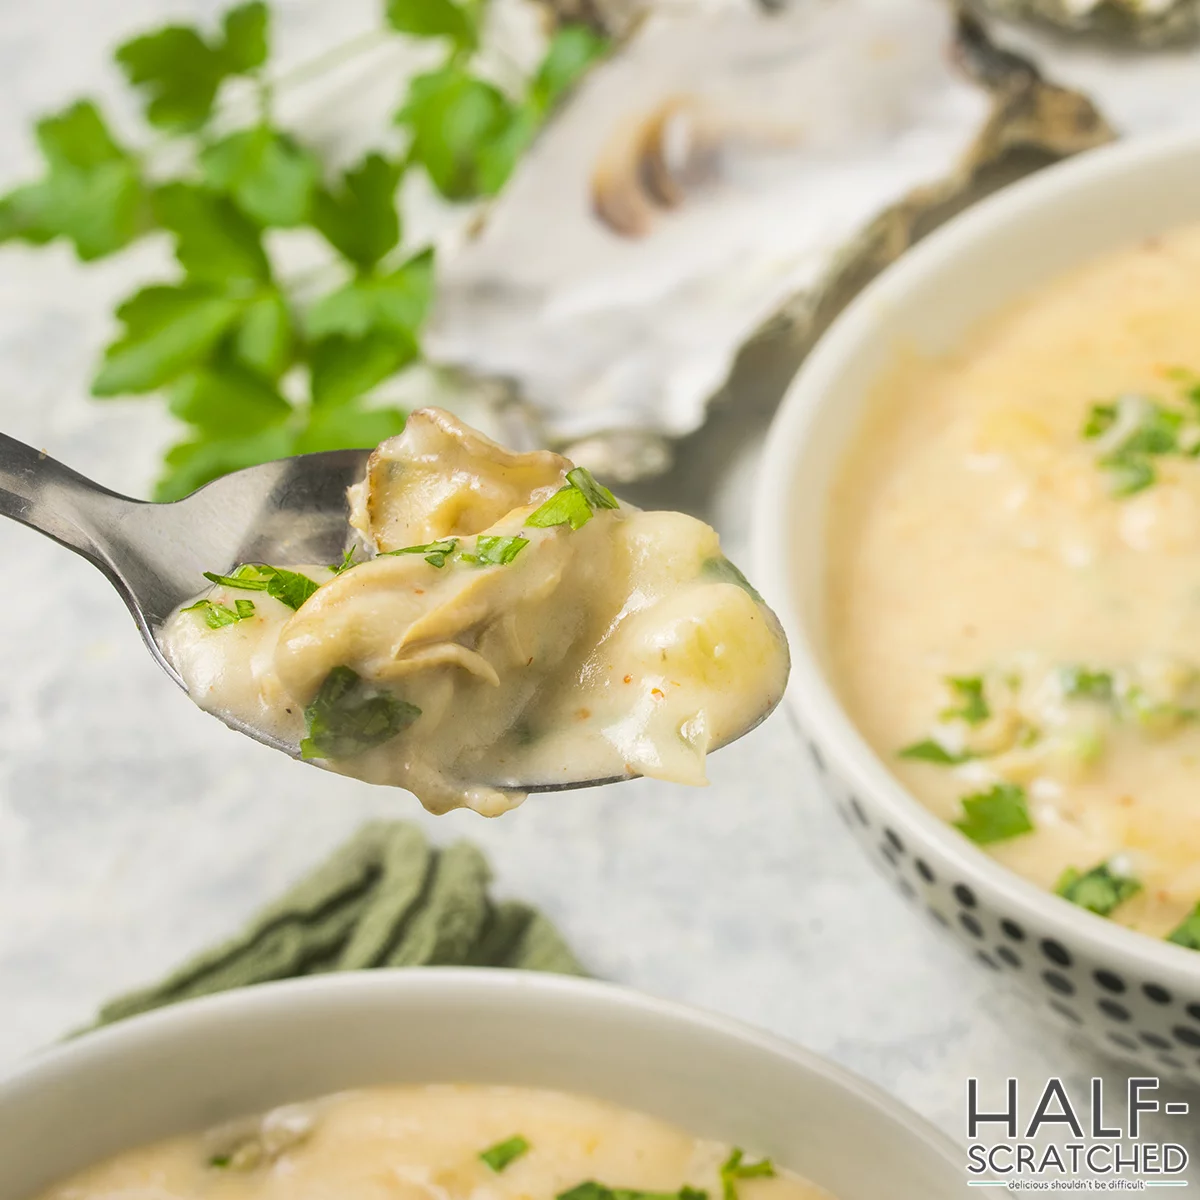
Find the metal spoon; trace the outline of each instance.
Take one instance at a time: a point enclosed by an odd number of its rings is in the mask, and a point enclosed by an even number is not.
[[[173,681],[186,691],[185,682],[164,655],[159,639],[165,621],[179,605],[204,588],[203,571],[227,571],[242,563],[332,563],[340,559],[349,538],[347,488],[363,476],[369,451],[355,450],[309,454],[244,469],[222,477],[179,501],[159,504],[135,500],[98,485],[32,447],[0,433],[0,513],[42,533],[84,557],[106,575],[128,607],[151,654]],[[622,775],[606,778],[531,783],[507,779],[482,781],[497,787],[528,792],[568,790],[617,782],[634,776]],[[228,726],[294,758],[300,758],[299,747],[231,717],[221,717]]]

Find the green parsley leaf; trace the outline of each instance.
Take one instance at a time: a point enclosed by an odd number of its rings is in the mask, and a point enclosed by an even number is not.
[[[230,1155],[221,1154],[210,1157],[207,1164],[210,1168],[219,1169],[227,1168],[231,1165],[232,1159]]]
[[[458,538],[450,538],[441,541],[383,552],[382,556],[397,556],[415,554],[421,554],[426,556],[426,561],[431,565],[439,569],[445,566],[447,556],[453,553],[457,545]]]
[[[1117,497],[1127,497],[1146,489],[1156,481],[1157,473],[1153,465],[1143,458],[1113,455],[1100,459],[1100,465],[1106,469],[1112,494]]]
[[[1142,884],[1134,878],[1114,874],[1107,863],[1102,863],[1083,873],[1074,868],[1068,868],[1056,883],[1055,892],[1075,904],[1101,916],[1108,916],[1116,907],[1142,890]]]
[[[528,543],[528,539],[518,536],[479,536],[476,541],[476,553],[472,555],[462,555],[465,560],[482,565],[507,565],[512,562]]]
[[[400,733],[417,719],[421,709],[389,693],[370,689],[355,671],[344,665],[333,669],[326,678],[316,696],[304,711],[308,736],[301,741],[302,757],[337,759],[350,757],[382,744]]]
[[[586,468],[576,467],[567,472],[566,480],[580,491],[593,509],[617,509],[619,504],[611,491],[597,482],[590,472]]]
[[[309,218],[320,169],[313,156],[290,137],[264,124],[254,128],[235,132],[207,147],[201,154],[201,165],[206,183],[215,190],[228,193],[243,212],[261,225],[285,228],[301,224]]]
[[[1167,935],[1166,940],[1192,950],[1200,950],[1200,903],[1198,903],[1191,912],[1171,933]]]
[[[609,43],[584,24],[568,24],[560,27],[553,36],[532,83],[530,96],[543,114],[559,101],[594,63],[608,51]]]
[[[228,198],[193,184],[172,183],[159,188],[153,195],[154,212],[160,224],[176,236],[176,258],[192,280],[221,283],[240,281],[259,282],[269,280],[271,272],[263,246],[259,228],[236,208]]]
[[[233,74],[249,74],[266,64],[268,52],[269,11],[266,4],[258,0],[252,0],[225,12],[222,23],[224,39],[223,53],[227,69]]]
[[[755,1178],[775,1178],[776,1172],[773,1163],[768,1157],[750,1164],[744,1160],[744,1150],[735,1147],[726,1161],[720,1168],[720,1177],[722,1182],[723,1200],[738,1200],[736,1181],[740,1179]]]
[[[1018,836],[1034,829],[1029,813],[1024,789],[1016,784],[1000,783],[985,792],[965,796],[962,801],[964,816],[953,824],[976,844],[988,844]]]
[[[971,759],[975,756],[970,752],[953,753],[932,739],[924,739],[906,746],[898,752],[898,756],[904,759],[922,761],[939,765],[958,765]]]
[[[401,165],[389,161],[378,153],[370,153],[355,167],[345,172],[339,190],[320,187],[313,198],[312,223],[333,247],[362,270],[370,270],[399,243],[400,225],[396,207],[396,192],[402,172]]]
[[[144,190],[136,161],[112,137],[94,103],[81,100],[61,112],[40,120],[36,126],[37,140],[48,169],[40,181],[19,187],[0,198],[0,243],[16,239],[40,246],[62,236],[73,242],[78,258],[88,262],[119,250],[145,231],[149,224]]]
[[[479,1154],[479,1158],[494,1172],[499,1173],[514,1161],[528,1153],[531,1147],[527,1139],[520,1135],[516,1135],[490,1147]]]
[[[495,86],[468,73],[464,68],[452,63],[439,70],[416,76],[410,82],[407,99],[395,119],[410,131],[410,158],[424,167],[436,189],[448,200],[468,200],[486,191],[482,177],[481,158],[487,147],[506,132],[513,120],[515,108],[511,101]]]
[[[401,432],[405,424],[405,413],[392,407],[363,407],[355,401],[335,407],[317,407],[309,409],[307,424],[297,435],[295,453],[309,453],[347,449],[372,449],[384,440]]]
[[[257,564],[242,564],[230,575],[223,575],[205,571],[202,576],[213,584],[244,590],[267,591],[271,576],[271,569]]]
[[[146,116],[150,123],[161,128],[191,130],[201,126],[210,118],[219,86],[229,75],[251,73],[266,61],[268,11],[263,3],[248,3],[225,13],[222,39],[210,42],[191,26],[171,25],[132,39],[118,47],[115,57],[132,85],[141,88],[146,98]]]
[[[405,332],[376,332],[357,337],[338,335],[323,338],[314,345],[310,353],[310,386],[313,405],[331,407],[345,404],[366,393],[418,357],[418,347],[414,338]]]
[[[233,610],[227,606],[205,598],[181,610],[182,612],[201,611],[209,628],[214,629],[223,628],[253,616],[255,611],[254,602],[244,599],[236,599]]]
[[[971,725],[979,725],[992,715],[986,699],[984,680],[978,676],[974,677],[947,677],[946,682],[960,703],[958,707],[948,707],[939,714],[942,720],[961,720]]]
[[[592,518],[592,510],[582,492],[573,486],[569,485],[562,488],[546,501],[527,518],[525,524],[530,527],[549,527],[567,524],[574,530],[579,529]]]
[[[175,416],[215,436],[256,433],[287,420],[294,410],[271,383],[237,363],[215,358],[207,364],[181,378],[171,390],[169,409]]]
[[[265,564],[243,564],[232,575],[224,576],[205,571],[203,576],[212,583],[242,590],[265,591],[294,610],[298,610],[319,586],[304,574]]]
[[[448,37],[458,46],[468,50],[477,46],[478,36],[474,17],[471,10],[450,0],[387,0],[386,18],[391,27],[398,32],[421,37]]]
[[[178,377],[208,354],[239,317],[240,304],[222,291],[205,284],[186,284],[178,286],[156,285],[142,289],[118,308],[117,316],[125,325],[125,333],[106,348],[103,364],[93,381],[92,394],[99,397],[151,391]]]
[[[1103,404],[1093,404],[1090,408],[1081,432],[1084,439],[1094,439],[1099,437],[1110,429],[1117,419],[1117,406],[1114,402]]]
[[[573,530],[579,529],[591,519],[596,508],[613,509],[618,508],[618,503],[612,493],[597,482],[585,468],[574,468],[566,474],[567,484],[546,501],[527,518],[525,525],[531,527],[551,527],[568,523]]]
[[[130,40],[118,47],[114,56],[131,84],[142,89],[146,97],[146,117],[151,124],[164,128],[196,129],[210,117],[218,87],[227,74],[225,61],[219,49],[208,44],[193,27],[173,25]]]
[[[298,610],[303,604],[318,588],[318,584],[305,575],[277,567],[268,567],[271,574],[267,588],[268,594],[279,600],[294,610]]]
[[[309,313],[307,325],[310,335],[315,338],[337,335],[359,338],[378,331],[398,335],[402,341],[415,341],[432,301],[433,287],[433,252],[427,250],[413,257],[396,270],[386,275],[356,279],[319,300]]]
[[[1183,423],[1183,414],[1168,409],[1155,402],[1149,402],[1141,423],[1121,445],[1117,452],[1122,455],[1162,455],[1175,452],[1178,448],[1178,436]]]
[[[295,436],[288,425],[270,426],[259,433],[217,437],[205,430],[201,436],[184,440],[169,449],[164,458],[165,470],[155,485],[154,497],[157,502],[170,502],[188,495],[208,482],[236,470],[288,456],[295,452]]]
[[[338,564],[332,564],[329,568],[334,575],[339,575],[360,564],[355,559],[357,546],[352,546],[345,551],[342,561]]]
[[[1060,668],[1058,675],[1063,692],[1066,696],[1073,698],[1087,698],[1107,701],[1113,699],[1113,677],[1111,672],[1102,670],[1094,670],[1084,666],[1070,665]]]
[[[293,356],[293,341],[291,317],[287,303],[278,291],[271,290],[260,294],[244,309],[234,336],[233,353],[243,364],[269,379],[277,379],[290,364]]]

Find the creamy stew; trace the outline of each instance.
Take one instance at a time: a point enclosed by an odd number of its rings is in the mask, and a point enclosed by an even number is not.
[[[659,1119],[587,1098],[547,1091],[477,1086],[439,1085],[384,1088],[339,1094],[311,1104],[276,1110],[259,1119],[123,1153],[48,1190],[40,1200],[263,1200],[327,1200],[331,1197],[379,1200],[830,1200],[828,1194],[763,1158],[716,1142],[700,1140]]]
[[[412,414],[404,432],[373,452],[364,481],[351,490],[354,543],[341,564],[247,564],[213,579],[211,590],[173,615],[165,631],[166,652],[200,707],[269,732],[336,771],[412,790],[432,812],[467,806],[492,816],[520,802],[524,785],[641,775],[703,785],[706,754],[751,727],[777,704],[786,682],[789,655],[777,620],[739,571],[723,556],[715,531],[680,512],[642,512],[618,500],[588,474],[552,452],[512,454],[439,409]]]
[[[828,617],[833,668],[845,703],[865,736],[914,794],[1009,867],[1087,909],[1149,934],[1200,949],[1200,376],[1200,226],[1191,226],[1090,263],[1024,299],[978,332],[958,355],[935,362],[908,355],[883,381],[833,494],[829,534]]]

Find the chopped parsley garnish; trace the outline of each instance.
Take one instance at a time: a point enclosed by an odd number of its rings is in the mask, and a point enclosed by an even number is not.
[[[566,473],[567,484],[547,500],[526,519],[525,526],[541,528],[567,524],[575,531],[588,522],[597,509],[617,509],[619,505],[612,492],[597,482],[586,468],[577,467]]]
[[[1200,902],[1193,910],[1171,933],[1167,935],[1166,940],[1192,950],[1200,950]]]
[[[490,1147],[479,1154],[479,1158],[494,1172],[501,1172],[514,1161],[523,1156],[530,1150],[530,1143],[522,1135],[516,1135]]]
[[[227,1154],[220,1154],[210,1157],[207,1164],[210,1168],[221,1169],[227,1168],[231,1165],[232,1157]]]
[[[1121,498],[1136,494],[1152,485],[1157,480],[1157,473],[1153,465],[1145,458],[1128,456],[1123,454],[1113,454],[1100,459],[1100,465],[1107,470],[1112,494]]]
[[[204,571],[204,577],[214,584],[242,590],[264,591],[294,610],[298,610],[302,605],[317,589],[318,585],[303,574],[264,564],[246,564],[238,567],[232,575],[226,576]]]
[[[182,610],[183,612],[197,611],[202,612],[209,628],[217,629],[229,626],[254,615],[255,607],[252,601],[240,598],[234,601],[234,609],[206,598]]]
[[[457,546],[457,538],[449,538],[441,541],[384,552],[385,555],[396,556],[415,554],[425,555],[425,561],[436,568],[444,567],[448,556],[453,553]]]
[[[708,1200],[708,1192],[686,1186],[681,1187],[677,1192],[656,1192],[619,1188],[612,1188],[594,1181],[586,1181],[560,1194],[555,1200]]]
[[[905,759],[925,762],[946,766],[959,765],[973,758],[973,754],[968,751],[956,753],[950,751],[936,741],[927,738],[906,746],[898,752],[898,756]]]
[[[1032,831],[1034,827],[1028,811],[1025,791],[1021,786],[1010,783],[998,783],[988,791],[965,796],[962,801],[964,816],[953,824],[966,836],[978,844],[988,844],[1009,839]]]
[[[359,564],[354,558],[358,547],[352,546],[346,550],[342,561],[338,564],[332,564],[329,568],[334,575],[339,575]]]
[[[738,1200],[736,1182],[741,1179],[758,1178],[775,1178],[776,1172],[773,1162],[768,1157],[755,1162],[745,1162],[745,1152],[740,1148],[734,1148],[729,1157],[720,1168],[720,1175],[723,1191],[723,1200]]]
[[[1075,868],[1068,868],[1059,879],[1054,889],[1056,893],[1073,903],[1101,916],[1108,916],[1116,907],[1142,890],[1142,884],[1132,877],[1115,874],[1108,863],[1103,863],[1083,873]]]
[[[1087,698],[1107,701],[1113,698],[1113,677],[1111,671],[1095,670],[1083,666],[1071,665],[1060,668],[1059,677],[1063,692],[1069,698]]]
[[[391,694],[368,687],[351,667],[343,665],[334,668],[326,678],[316,696],[304,710],[308,736],[302,740],[300,747],[303,758],[338,759],[350,757],[386,742],[412,724],[422,712],[418,707]]]
[[[478,536],[476,543],[476,554],[461,554],[463,561],[481,565],[509,565],[528,544],[528,539],[518,536]]]
[[[1099,437],[1108,431],[1116,421],[1117,415],[1117,405],[1112,402],[1102,404],[1093,404],[1090,408],[1081,432],[1083,437],[1090,440]]]
[[[763,603],[763,597],[752,585],[736,565],[723,555],[709,558],[702,563],[701,574],[706,577],[725,582],[733,583],[747,592],[757,603]]]
[[[985,694],[983,677],[978,676],[971,677],[948,677],[946,681],[958,703],[958,707],[950,706],[943,710],[939,716],[944,720],[961,720],[971,725],[977,725],[987,720],[991,713]]]
[[[1196,412],[1167,406],[1144,395],[1131,394],[1120,397],[1117,401],[1092,405],[1081,429],[1082,436],[1089,440],[1105,439],[1096,464],[1107,473],[1111,493],[1119,498],[1133,495],[1152,485],[1158,477],[1153,458],[1176,454],[1194,457],[1200,448],[1200,429],[1195,424]],[[1193,388],[1184,387],[1181,394],[1194,407]]]

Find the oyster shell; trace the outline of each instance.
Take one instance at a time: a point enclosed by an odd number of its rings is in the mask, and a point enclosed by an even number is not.
[[[991,40],[1026,59],[1060,83],[1086,94],[1121,136],[1159,132],[1193,123],[1200,108],[1200,45],[1176,46],[1149,52],[1102,44],[1095,39],[1074,37],[1052,29],[992,17],[984,19]]]
[[[646,14],[620,52],[594,71],[531,152],[475,237],[442,260],[438,307],[425,340],[431,356],[477,375],[505,379],[536,416],[542,439],[622,481],[664,469],[670,443],[698,428],[742,345],[773,322],[806,323],[828,295],[904,250],[924,216],[965,193],[977,171],[1020,143],[1058,156],[1103,142],[1112,132],[1086,99],[1045,81],[1028,61],[993,48],[979,23],[934,0],[810,0],[778,13],[732,1]]]
[[[1088,36],[1095,40],[1109,43],[1153,47],[1195,41],[1200,31],[1200,2],[1196,0],[971,0],[978,12]]]

